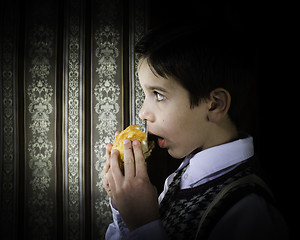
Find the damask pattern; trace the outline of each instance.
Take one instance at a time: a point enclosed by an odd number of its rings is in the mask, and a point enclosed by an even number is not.
[[[81,1],[79,0],[74,0],[69,3],[70,10],[66,27],[66,50],[65,54],[66,60],[65,72],[64,93],[65,108],[64,117],[65,121],[64,138],[65,145],[64,154],[64,164],[65,176],[64,181],[65,190],[64,200],[65,226],[66,227],[64,239],[81,239],[82,227],[80,223],[83,221],[82,210],[83,188],[84,180],[82,175],[83,169],[83,143],[82,139],[83,133],[83,77],[82,70],[83,64],[82,47],[82,28],[80,19]]]
[[[16,42],[16,36],[13,34],[16,24],[14,19],[16,12],[11,4],[4,14],[3,19],[6,19],[6,24],[0,25],[0,29],[2,29],[0,40],[0,68],[1,72],[0,79],[0,141],[0,220],[0,229],[1,237],[9,239],[13,239],[16,235],[14,226],[16,225],[16,190],[17,192],[16,183],[16,164],[17,160],[16,151],[16,127],[15,123],[17,118],[16,113],[17,104],[16,103],[16,74],[15,70],[16,54],[14,45]]]
[[[133,41],[131,50],[132,52],[131,68],[133,73],[131,79],[133,86],[132,97],[133,101],[131,103],[132,113],[131,119],[133,119],[132,124],[139,125],[142,131],[146,131],[145,121],[139,118],[139,112],[143,104],[145,96],[143,91],[140,85],[137,71],[138,67],[139,57],[137,53],[135,53],[134,48],[135,44],[139,41],[144,34],[146,29],[145,28],[146,24],[145,23],[145,1],[134,0],[134,5],[133,12],[134,16],[132,22],[132,29],[131,34],[133,35],[131,39]]]
[[[121,120],[118,116],[120,109],[121,98],[120,100],[121,89],[117,82],[118,73],[121,69],[118,60],[120,52],[120,31],[118,27],[121,23],[117,21],[120,14],[120,1],[112,1],[108,0],[104,1],[101,1],[97,7],[100,11],[97,20],[99,22],[93,36],[96,46],[94,53],[97,59],[97,63],[95,71],[97,75],[97,79],[98,83],[94,87],[93,91],[96,101],[94,106],[94,110],[97,115],[96,129],[99,137],[94,146],[94,152],[97,159],[95,160],[94,165],[95,169],[97,172],[96,184],[98,193],[94,205],[96,215],[97,235],[102,238],[104,237],[108,225],[112,220],[108,197],[102,185],[102,179],[103,175],[102,170],[106,161],[105,154],[106,144],[114,141],[114,134],[118,129]]]
[[[108,226],[112,221],[111,211],[107,195],[102,186],[102,169],[105,162],[105,147],[108,142],[113,142],[115,131],[124,128],[124,119],[135,119],[142,128],[144,123],[139,121],[138,112],[143,100],[143,93],[139,86],[136,73],[137,57],[133,50],[129,53],[129,47],[123,43],[134,44],[144,31],[145,18],[144,14],[145,0],[123,0],[73,0],[47,1],[28,1],[24,10],[20,1],[4,1],[11,6],[11,11],[0,9],[3,19],[1,27],[0,66],[1,73],[0,90],[0,132],[0,192],[1,240],[7,231],[12,238],[41,239],[103,239]],[[130,112],[130,116],[124,116],[127,109],[126,103],[138,108]],[[128,61],[133,74],[129,76],[123,76],[127,71]],[[125,90],[127,96],[134,96],[129,103],[124,97]],[[128,32],[131,22],[134,27]],[[132,84],[128,90],[128,80]],[[14,24],[8,24],[13,18]]]
[[[31,171],[31,175],[29,176],[31,189],[27,191],[31,193],[28,197],[29,220],[28,224],[31,231],[29,234],[31,239],[50,239],[51,235],[50,231],[53,226],[53,213],[54,203],[51,199],[48,191],[50,187],[51,178],[50,173],[53,167],[51,159],[53,152],[53,144],[49,139],[48,134],[51,124],[50,115],[53,111],[53,87],[49,84],[48,79],[51,70],[50,59],[53,54],[53,47],[54,33],[53,29],[44,25],[35,25],[31,31],[29,37],[29,56],[31,59],[31,66],[29,69],[31,83],[27,87],[27,95],[29,99],[28,110],[31,120],[29,126],[32,136],[28,144],[28,151],[29,155],[28,166]]]

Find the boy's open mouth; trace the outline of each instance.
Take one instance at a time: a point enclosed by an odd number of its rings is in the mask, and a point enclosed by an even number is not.
[[[157,142],[160,148],[164,148],[165,146],[165,139],[160,137],[158,137],[157,140]]]
[[[154,134],[150,132],[147,133],[149,133],[148,138],[148,140],[153,141],[161,148],[165,148],[165,139],[160,136]]]

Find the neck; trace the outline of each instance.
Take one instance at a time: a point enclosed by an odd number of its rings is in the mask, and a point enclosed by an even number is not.
[[[236,127],[233,123],[229,118],[227,118],[222,121],[216,124],[214,124],[209,138],[206,144],[205,143],[202,149],[202,150],[233,141],[237,139],[238,137],[238,132]]]

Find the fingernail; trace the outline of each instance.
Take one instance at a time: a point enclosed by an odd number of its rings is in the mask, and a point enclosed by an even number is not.
[[[137,140],[135,140],[133,143],[133,145],[137,146],[141,143]]]
[[[123,144],[127,144],[131,142],[129,139],[125,139],[123,142]]]
[[[117,149],[113,149],[111,153],[113,154],[118,153],[118,150]]]

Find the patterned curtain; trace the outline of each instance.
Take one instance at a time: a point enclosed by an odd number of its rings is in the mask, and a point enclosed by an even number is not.
[[[137,124],[144,128],[144,124],[137,116],[143,100],[143,94],[138,82],[136,71],[137,59],[133,47],[146,30],[146,0],[72,0],[16,1],[2,1],[1,11],[0,80],[0,108],[1,112],[0,123],[0,214],[1,218],[0,229],[0,239],[103,239],[108,225],[112,220],[108,199],[101,183],[103,166],[105,162],[105,145],[113,141],[115,131],[120,130],[130,124]]]

